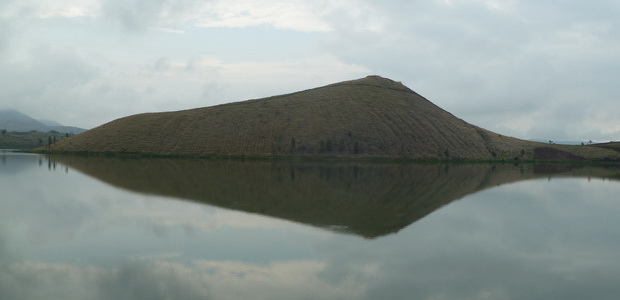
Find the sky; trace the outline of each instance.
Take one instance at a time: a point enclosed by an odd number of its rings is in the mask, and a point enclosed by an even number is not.
[[[399,81],[444,109],[468,122],[502,134],[529,139],[587,141],[620,140],[620,83],[620,2],[616,0],[411,0],[79,0],[0,0],[0,109],[15,109],[36,118],[54,120],[65,125],[92,128],[121,117],[139,113],[188,109],[283,94],[372,75],[378,75]]]

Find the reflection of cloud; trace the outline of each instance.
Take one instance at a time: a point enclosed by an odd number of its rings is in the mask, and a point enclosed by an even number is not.
[[[96,283],[99,287],[99,291],[103,298],[112,299],[210,299],[207,285],[203,282],[194,280],[184,267],[171,267],[156,265],[152,267],[148,265],[135,263],[128,263],[115,270],[111,271],[105,276],[99,278],[95,278]]]
[[[59,264],[28,263],[13,264],[6,267],[0,275],[0,298],[8,300],[19,299],[209,299],[208,294],[205,290],[194,285],[172,269],[158,268],[149,269],[146,265],[129,263],[117,269],[108,269],[99,267]]]
[[[105,274],[105,270],[92,267],[85,267],[57,264],[51,264],[29,262],[18,264],[8,264],[2,265],[2,272],[0,272],[0,298],[8,300],[29,299],[105,299],[100,297],[91,297],[90,293],[94,290],[95,286],[86,279],[100,277]]]
[[[250,298],[267,299],[357,299],[362,290],[352,284],[335,284],[321,279],[316,275],[325,268],[324,263],[313,261],[297,261],[279,262],[261,265],[230,261],[201,261],[196,264],[195,269],[201,272],[207,271],[206,279],[211,283],[213,294],[219,297],[227,295],[221,299],[246,299]]]
[[[4,300],[25,299],[198,299],[358,299],[364,288],[351,282],[334,284],[320,279],[317,275],[325,267],[323,263],[312,261],[297,261],[283,262],[261,265],[230,261],[197,261],[187,264],[169,261],[161,261],[149,263],[133,261],[111,268],[76,265],[36,263],[31,262],[11,264],[4,268],[0,276],[0,298]]]
[[[356,252],[350,253],[348,258],[342,257],[340,263],[307,260],[287,261],[259,264],[234,261],[195,260],[185,263],[175,261],[178,255],[167,255],[128,261],[117,266],[97,266],[30,262],[3,264],[0,274],[0,298],[4,300],[23,299],[195,299],[439,299],[537,299],[545,295],[565,299],[604,298],[605,293],[615,290],[616,265],[585,260],[576,262],[572,254],[555,253],[539,254],[529,252],[516,256],[507,248],[492,248],[487,244],[475,246],[477,240],[459,247],[410,253],[411,248],[388,244],[366,247],[368,257],[355,257]]]
[[[123,200],[123,210],[113,210],[106,214],[110,219],[106,220],[112,224],[127,223],[136,224],[158,237],[163,237],[180,229],[188,236],[230,228],[246,230],[263,230],[288,228],[287,230],[309,234],[319,234],[303,225],[291,222],[284,222],[278,219],[266,217],[262,215],[236,211],[185,202],[174,199],[145,196],[146,201],[132,201],[128,199]]]

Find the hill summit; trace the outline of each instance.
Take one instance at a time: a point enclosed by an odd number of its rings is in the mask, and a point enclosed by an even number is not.
[[[532,159],[536,154],[535,149],[543,144],[530,142],[500,135],[470,124],[452,115],[400,83],[376,75],[289,94],[182,111],[140,114],[118,119],[76,136],[60,141],[46,152],[141,154],[187,156],[279,156],[403,158],[408,159]],[[614,150],[607,150],[606,155],[616,154]]]

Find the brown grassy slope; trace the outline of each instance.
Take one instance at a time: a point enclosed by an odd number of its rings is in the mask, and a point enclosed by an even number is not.
[[[620,142],[608,142],[610,143],[606,143],[591,145],[596,147],[610,149],[615,151],[620,152]]]
[[[51,152],[98,152],[204,156],[215,155],[278,156],[319,156],[450,159],[534,158],[534,150],[539,144],[502,136],[469,124],[440,108],[401,84],[378,76],[370,76],[359,80],[349,81],[291,94],[190,110],[136,115],[116,120],[67,140],[59,142]]]

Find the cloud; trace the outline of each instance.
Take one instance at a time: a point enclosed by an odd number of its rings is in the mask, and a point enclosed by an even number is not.
[[[10,23],[7,21],[0,19],[0,54],[4,54],[9,43],[8,42],[10,31],[9,29]]]
[[[38,18],[42,19],[55,18],[94,17],[97,13],[98,9],[98,2],[95,0],[86,0],[82,1],[70,0],[63,0],[53,1],[37,0],[9,1],[4,1],[0,5],[4,5],[4,9],[0,13],[0,17],[12,19],[19,18]]]
[[[101,7],[101,13],[103,17],[117,21],[123,29],[129,32],[142,32],[154,26],[158,27],[163,25],[170,21],[174,23],[175,17],[179,17],[190,12],[194,7],[195,1],[147,0],[102,0]]]
[[[292,1],[274,0],[261,2],[246,0],[238,1],[214,1],[213,5],[204,15],[197,25],[201,27],[230,27],[234,28],[267,25],[282,29],[286,29],[302,31],[330,31],[329,26],[323,21],[321,17],[328,9],[326,1],[313,2],[296,0]]]
[[[68,0],[51,2],[38,0],[26,0],[24,1],[10,1],[5,4],[6,8],[0,15],[9,18],[29,17],[34,18],[64,18],[81,17],[102,18],[115,21],[124,30],[128,32],[143,32],[148,29],[159,28],[175,30],[183,29],[189,26],[225,28],[241,28],[263,26],[270,26],[274,28],[299,31],[319,32],[330,31],[329,27],[321,17],[340,5],[333,5],[330,1],[314,2],[299,0],[288,1],[282,0],[253,1],[245,0],[228,1],[216,0],[199,1],[193,0],[98,0],[82,1]]]
[[[299,31],[322,32],[330,29],[321,17],[330,9],[328,2],[312,2],[300,0],[286,1],[282,0],[254,1],[245,0],[227,1],[216,0],[204,1],[185,0],[181,1],[159,0],[154,1],[140,0],[123,1],[119,0],[102,0],[102,16],[118,21],[125,30],[133,32],[153,28],[184,28],[191,26],[210,28],[240,28],[264,26],[270,26],[274,28]]]
[[[44,117],[54,118],[51,116],[62,114],[70,108],[75,107],[79,100],[74,97],[76,91],[87,85],[100,76],[100,70],[98,66],[87,61],[77,53],[69,51],[65,48],[57,48],[43,44],[20,53],[20,57],[5,57],[5,60],[0,59],[0,78],[4,86],[0,91],[0,96],[3,100],[2,106],[25,111],[38,117]]]

